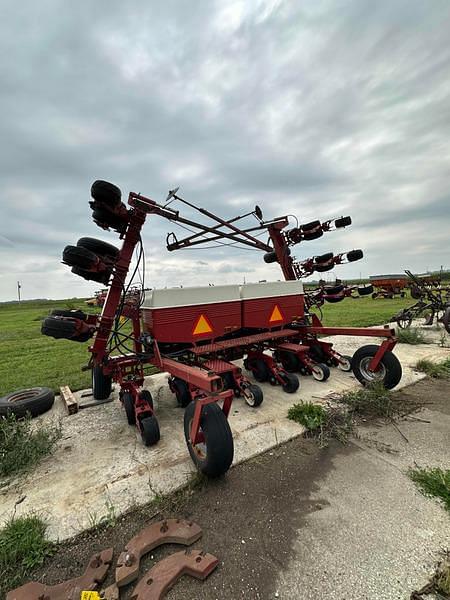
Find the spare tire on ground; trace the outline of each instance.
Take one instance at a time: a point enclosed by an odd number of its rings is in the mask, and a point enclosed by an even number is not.
[[[12,392],[0,398],[0,416],[5,416],[9,414],[13,414],[18,417],[25,417],[28,412],[33,418],[47,411],[53,406],[54,400],[54,392],[50,388],[44,387],[31,388],[23,389]]]

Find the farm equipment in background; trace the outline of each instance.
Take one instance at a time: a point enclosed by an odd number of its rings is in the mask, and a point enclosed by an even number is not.
[[[297,261],[291,254],[292,246],[321,237],[325,232],[351,225],[350,217],[299,224],[290,229],[288,215],[264,221],[260,207],[227,221],[177,196],[178,188],[169,192],[164,205],[131,191],[128,198],[129,209],[121,202],[121,190],[108,182],[96,181],[91,187],[93,219],[102,229],[114,229],[122,240],[121,250],[94,238],[81,238],[76,245],[65,247],[62,261],[71,267],[73,274],[109,286],[101,315],[88,315],[81,311],[55,311],[42,323],[42,332],[53,337],[83,342],[93,337],[87,369],[92,369],[93,396],[100,401],[110,395],[113,381],[120,386],[119,395],[129,423],[137,426],[145,445],[154,445],[161,437],[151,394],[143,388],[145,367],[151,365],[169,374],[168,383],[184,413],[184,432],[189,452],[197,468],[209,476],[218,476],[227,471],[233,460],[233,439],[228,419],[233,397],[240,397],[253,409],[263,402],[263,390],[249,378],[250,373],[257,382],[281,386],[286,393],[294,393],[299,387],[298,372],[324,382],[329,376],[332,365],[353,373],[362,384],[379,381],[391,389],[401,380],[401,365],[392,350],[396,343],[394,329],[324,327],[311,307],[325,301],[339,301],[359,291],[339,283],[331,288],[323,284],[316,291],[304,293],[301,277],[330,270],[336,265],[359,260],[364,255],[360,249],[337,254],[329,253]],[[166,244],[169,251],[207,244],[205,248],[238,246],[263,251],[266,263],[279,263],[286,281],[252,284],[144,290],[145,261],[141,230],[148,215],[158,215],[190,231],[190,235],[180,241],[173,232],[167,235]],[[343,356],[319,336],[336,335],[383,337],[381,345],[364,345],[351,357]],[[211,221],[208,225],[185,218],[170,206],[175,200],[198,212]],[[135,249],[138,262],[127,285],[126,280]],[[137,275],[142,283],[129,296]],[[247,375],[235,363],[242,358]],[[267,233],[269,240],[265,243],[257,236]],[[254,221],[243,228],[242,220],[247,218]]]
[[[387,299],[392,299],[396,296],[403,298],[406,296],[406,291],[408,287],[408,278],[402,274],[396,274],[392,275],[380,275],[370,276],[369,279],[371,284],[375,289],[372,294],[372,300],[381,297]]]
[[[437,284],[435,277],[423,277],[415,275],[410,270],[404,270],[411,283],[411,290],[414,290],[414,297],[418,301],[411,306],[402,310],[391,319],[404,329],[409,327],[415,319],[423,319],[423,325],[429,326],[435,324],[442,323],[447,332],[450,333],[450,288]]]

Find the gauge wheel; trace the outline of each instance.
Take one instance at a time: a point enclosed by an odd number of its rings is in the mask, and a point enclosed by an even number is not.
[[[280,375],[284,382],[282,386],[283,391],[287,393],[293,393],[297,391],[300,385],[299,379],[295,374],[291,373],[285,373]]]
[[[329,378],[330,374],[330,370],[328,366],[326,364],[322,363],[315,363],[311,368],[311,373],[314,379],[321,382],[325,381]]]
[[[366,385],[378,382],[381,382],[385,388],[390,389],[394,388],[399,382],[402,376],[402,367],[397,357],[392,352],[388,351],[383,355],[375,372],[369,370],[369,364],[379,349],[378,345],[367,345],[358,349],[353,356],[352,361],[352,369],[355,376],[362,385]]]
[[[255,384],[251,384],[245,389],[244,398],[247,405],[253,408],[260,406],[263,401],[263,391],[259,386]]]
[[[139,427],[141,435],[142,440],[145,446],[151,446],[156,444],[160,439],[160,433],[158,421],[155,415],[149,415],[139,419]]]
[[[190,433],[196,404],[192,401],[186,408],[184,415],[184,433],[189,452],[192,459],[198,470],[209,477],[218,477],[224,474],[230,467],[232,463],[234,454],[234,446],[232,433],[227,419],[220,407],[215,403],[211,403],[203,406],[200,421],[200,431],[203,436],[203,441],[193,445],[190,439]]]

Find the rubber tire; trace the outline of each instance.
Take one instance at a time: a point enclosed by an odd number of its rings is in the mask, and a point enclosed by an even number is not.
[[[300,385],[300,382],[298,378],[295,374],[291,373],[287,373],[283,375],[283,379],[285,379],[286,383],[282,385],[282,388],[285,393],[293,393],[297,391]]]
[[[285,351],[281,351],[279,355],[279,359],[285,371],[291,373],[298,372],[300,368],[300,361],[297,355],[292,352]]]
[[[336,303],[340,302],[345,299],[345,295],[343,294],[336,294],[338,295],[330,296],[324,296],[325,301],[329,303]]]
[[[78,319],[84,321],[86,321],[88,315],[84,311],[77,309],[72,310],[62,309],[55,309],[51,311],[50,316],[56,316],[70,318]]]
[[[430,309],[430,315],[429,313],[427,318],[427,316],[423,316],[424,321],[423,325],[426,326],[431,326],[433,323],[435,315],[435,312],[433,308]]]
[[[75,335],[76,329],[76,323],[72,320],[67,319],[54,316],[50,316],[43,320],[41,327],[41,334],[58,339],[65,339],[82,343],[87,341],[92,337],[93,333],[91,330]]]
[[[184,433],[189,452],[194,463],[199,470],[208,477],[218,477],[226,473],[232,464],[234,453],[234,445],[232,433],[227,419],[219,406],[215,403],[208,404],[203,407],[200,421],[200,425],[205,439],[206,453],[205,458],[199,457],[193,448],[189,440],[190,430],[190,425],[194,415],[195,406],[195,402],[191,402],[185,409],[184,418]]]
[[[336,285],[334,286],[326,286],[325,285],[324,290],[327,295],[333,295],[338,294],[344,291],[345,287],[344,285]]]
[[[366,296],[372,294],[373,294],[374,290],[373,286],[369,284],[370,285],[362,286],[358,286],[357,291],[358,289],[358,294],[361,296]]]
[[[104,375],[103,373],[102,366],[97,365],[92,368],[92,388],[93,396],[95,400],[103,400],[107,399],[110,395],[112,390],[112,377],[109,375]]]
[[[334,256],[332,252],[330,252],[325,254],[317,256],[314,258],[314,262],[318,264],[326,263],[332,259],[334,258]]]
[[[63,262],[68,265],[72,267],[77,267],[86,270],[88,270],[95,266],[98,261],[97,255],[90,251],[84,248],[77,246],[66,246],[63,252]]]
[[[303,235],[303,239],[306,241],[311,241],[319,238],[323,236],[323,229],[322,231],[321,229],[314,232],[305,232]]]
[[[348,262],[354,262],[359,260],[362,259],[364,255],[362,250],[360,249],[356,249],[358,250],[353,250],[347,253],[346,255]]]
[[[157,418],[153,415],[149,415],[149,416],[142,418],[139,423],[140,431],[142,440],[145,446],[152,446],[156,444],[160,439],[160,433],[159,424]]]
[[[136,425],[136,417],[133,398],[132,394],[129,392],[124,392],[122,396],[122,402],[125,410],[127,421],[129,425]]]
[[[384,355],[381,360],[386,370],[385,377],[382,383],[386,389],[392,389],[398,384],[402,376],[402,368],[400,363],[396,356],[392,352],[388,351]],[[371,382],[365,378],[360,369],[361,361],[366,358],[373,357],[380,347],[376,345],[367,345],[358,349],[354,354],[352,360],[352,370],[356,378],[362,385],[366,385]]]
[[[301,225],[300,228],[302,231],[307,232],[317,228],[321,226],[321,222],[318,220],[317,220]]]
[[[177,401],[178,406],[185,408],[189,405],[192,400],[192,397],[188,386],[186,382],[179,378],[174,378],[172,385],[175,389],[175,393]]]
[[[372,299],[376,299],[378,297],[378,293],[377,292],[373,292],[371,295]]]
[[[73,267],[71,270],[72,273],[81,277],[89,281],[95,281],[104,285],[108,285],[112,272],[112,270],[110,270],[99,272],[93,272],[87,271],[78,267]]]
[[[113,245],[98,239],[88,237],[84,237],[79,239],[77,243],[77,247],[81,247],[86,249],[101,257],[106,256],[113,258],[114,260],[117,259],[120,251],[118,248]]]
[[[350,216],[345,216],[347,217],[343,217],[336,219],[335,218],[334,224],[336,228],[341,228],[349,226],[352,224],[352,220]]]
[[[315,366],[311,369],[311,373],[313,377],[316,381],[324,382],[329,378],[330,374],[330,370],[329,368],[326,364],[322,363],[318,363],[314,365]],[[318,369],[322,372],[322,376],[318,379],[314,374],[314,370],[312,369]]]
[[[12,392],[0,398],[0,416],[6,416],[12,414],[19,418],[25,417],[29,413],[33,418],[51,409],[54,403],[55,394],[50,388],[44,387],[33,388],[23,389]],[[29,392],[31,397],[15,401],[13,399],[17,394]]]
[[[91,187],[91,195],[94,200],[101,202],[110,206],[114,208],[118,206],[121,202],[122,194],[120,188],[109,182],[102,180],[95,180]]]
[[[275,251],[272,251],[265,253],[263,258],[265,263],[269,264],[277,262],[277,256]]]
[[[114,229],[121,233],[125,231],[128,221],[128,220],[108,210],[100,208],[95,208],[93,211],[92,216],[97,225],[101,226],[103,225]]]
[[[268,381],[270,375],[270,371],[263,359],[257,359],[254,363],[254,371],[252,368],[253,375],[256,380],[261,383]]]
[[[325,352],[320,344],[313,344],[315,345],[311,345],[308,352],[312,359],[316,362],[324,362],[328,359],[328,354]]]
[[[314,264],[314,270],[318,272],[325,272],[330,270],[334,268],[334,263],[332,263],[328,265],[318,264]]]
[[[348,368],[343,368],[343,366],[339,362],[337,366],[339,368],[338,369],[344,372],[350,372],[352,369],[351,365],[352,363],[352,357],[348,355],[342,355],[341,358],[347,360],[348,362]]]
[[[251,408],[255,408],[261,405],[263,401],[264,398],[262,389],[257,385],[255,384],[250,384],[247,389],[250,390],[250,391],[253,396],[253,403],[249,402],[246,395],[244,393],[244,399],[247,405],[251,407]]]

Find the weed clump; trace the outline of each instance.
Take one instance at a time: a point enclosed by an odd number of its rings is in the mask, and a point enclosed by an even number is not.
[[[35,567],[42,565],[46,557],[51,556],[55,551],[55,545],[46,538],[47,525],[36,515],[11,518],[0,531],[0,597],[5,597],[8,590],[21,585]]]
[[[408,470],[408,475],[416,484],[424,495],[439,498],[444,504],[446,510],[450,512],[450,470],[445,470],[438,468],[416,468]]]
[[[31,416],[19,420],[14,414],[10,414],[0,419],[0,477],[8,477],[29,470],[43,458],[51,453],[61,436],[61,427],[54,425],[41,425],[37,428],[32,426]]]
[[[445,379],[450,378],[450,358],[448,358],[443,361],[438,363],[435,363],[427,359],[423,359],[419,360],[416,364],[416,369],[425,373],[429,376],[433,378],[441,379]]]
[[[412,328],[413,329],[397,329],[396,336],[399,343],[412,344],[410,345],[426,344],[427,341],[423,333],[420,329],[416,329]]]
[[[379,382],[377,382],[357,390],[344,393],[340,398],[340,402],[348,407],[351,414],[355,416],[381,418],[391,418],[397,414],[400,408],[398,402],[394,401],[391,393]]]
[[[314,437],[318,442],[321,447],[326,446],[332,438],[337,439],[343,443],[347,441],[349,436],[353,431],[353,425],[351,417],[347,411],[343,411],[340,407],[326,407],[308,402],[293,405],[288,411],[288,418],[304,426],[307,430],[306,434],[310,437]]]

